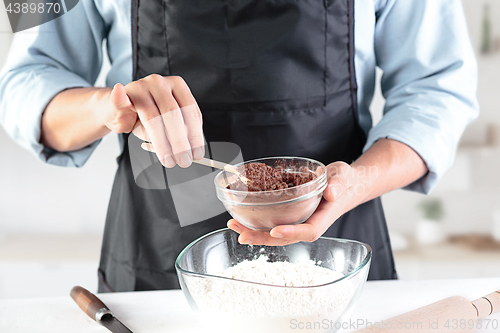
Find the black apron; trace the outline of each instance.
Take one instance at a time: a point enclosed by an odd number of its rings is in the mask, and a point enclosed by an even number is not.
[[[245,160],[271,156],[300,156],[315,159],[327,164],[336,161],[352,163],[361,153],[367,138],[358,123],[354,53],[354,0],[146,0],[132,0],[132,30],[134,80],[153,74],[178,75],[184,78],[202,110],[208,157],[233,162],[236,155]],[[183,177],[185,170],[169,170],[162,167],[154,155],[140,150],[140,139],[124,135],[125,147],[118,160],[119,166],[112,191],[101,253],[99,292],[180,288],[173,263],[181,250],[193,240],[211,231],[225,227],[230,215],[207,213],[207,218],[198,223],[186,216],[206,201],[191,200],[190,192],[173,190],[176,186],[189,183]],[[396,276],[381,200],[377,198],[348,212],[334,223],[324,236],[353,239],[367,243],[373,248],[373,259],[368,279],[390,279]],[[221,149],[211,143],[231,142],[236,149]],[[179,202],[188,202],[192,209],[181,209]],[[215,193],[212,183],[206,186],[207,193]],[[197,172],[212,172],[211,168],[202,167]]]

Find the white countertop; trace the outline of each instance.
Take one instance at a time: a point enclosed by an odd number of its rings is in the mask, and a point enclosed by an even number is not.
[[[374,322],[386,319],[451,296],[459,295],[473,300],[500,289],[500,278],[485,279],[427,280],[413,281],[383,281],[367,282],[360,300],[350,318],[350,323],[355,323],[359,320]],[[191,311],[181,291],[167,291],[137,292],[106,294],[99,294],[100,299],[108,306],[121,321],[135,333],[153,333],[200,332],[202,327]],[[12,299],[0,300],[0,332],[75,333],[86,332],[105,333],[110,331],[97,324],[83,313],[69,296],[68,289],[68,297],[25,299]],[[487,317],[491,320],[489,329],[482,328],[476,332],[500,332],[500,313]],[[495,321],[498,327],[492,328]],[[349,328],[340,332],[349,332]]]

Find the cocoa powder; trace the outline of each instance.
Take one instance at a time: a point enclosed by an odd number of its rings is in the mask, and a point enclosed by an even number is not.
[[[238,171],[248,179],[248,183],[246,184],[240,180],[235,181],[227,186],[227,189],[239,191],[247,191],[251,192],[279,190],[298,186],[314,180],[317,176],[308,169],[303,167],[299,168],[297,171],[291,172],[287,170],[294,170],[293,166],[287,166],[283,163],[273,167],[267,165],[263,163],[249,163],[239,167]]]

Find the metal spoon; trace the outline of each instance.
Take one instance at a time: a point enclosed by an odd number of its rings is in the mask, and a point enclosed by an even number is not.
[[[237,167],[233,165],[218,161],[206,158],[203,158],[198,160],[193,160],[193,162],[199,164],[212,167],[230,172],[238,176],[240,180],[248,185],[249,179],[244,176],[239,172]],[[155,153],[156,151],[151,143],[144,142],[141,144],[141,148],[149,152]]]

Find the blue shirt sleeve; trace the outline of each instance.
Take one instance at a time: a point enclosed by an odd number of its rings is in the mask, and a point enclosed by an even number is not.
[[[406,187],[407,189],[428,194],[435,186],[444,173],[453,165],[458,142],[467,124],[478,116],[478,104],[476,96],[477,84],[477,69],[475,57],[469,39],[464,15],[460,0],[385,0],[386,3],[377,14],[375,33],[375,49],[377,64],[383,71],[381,86],[386,102],[383,118],[369,133],[365,151],[381,138],[390,138],[406,144],[418,153],[425,162],[429,171],[424,177]]]
[[[42,160],[53,165],[80,167],[85,163],[99,142],[99,140],[86,147],[77,151],[61,153],[44,146],[40,143],[41,125],[42,114],[46,106],[54,96],[65,89],[92,86],[98,76],[102,62],[102,44],[107,28],[92,1],[81,1],[74,9],[58,18],[40,26],[38,33],[16,33],[7,62],[0,75],[0,121],[9,135],[24,147],[34,152]]]

